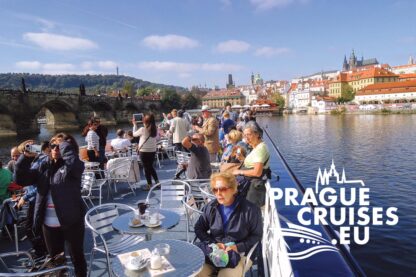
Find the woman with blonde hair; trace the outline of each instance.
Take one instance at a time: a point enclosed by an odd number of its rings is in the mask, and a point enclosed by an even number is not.
[[[226,137],[227,143],[227,145],[225,146],[223,154],[221,158],[221,162],[228,162],[229,160],[234,147],[235,146],[239,144],[242,140],[243,136],[242,132],[235,130],[231,130]]]
[[[238,255],[241,258],[237,264],[237,259],[229,259],[235,261],[236,264],[227,263],[226,268],[216,268],[211,262],[205,263],[201,273],[197,276],[211,276],[214,270],[219,270],[218,277],[233,276],[242,276],[245,256],[255,243],[261,240],[262,234],[262,220],[260,208],[248,201],[243,197],[239,197],[237,188],[238,184],[235,177],[230,173],[220,172],[212,175],[210,181],[211,189],[215,195],[216,199],[208,203],[204,208],[202,214],[195,225],[195,233],[197,237],[202,243],[201,247],[205,248],[212,244],[216,244],[217,247],[226,251],[229,257]]]

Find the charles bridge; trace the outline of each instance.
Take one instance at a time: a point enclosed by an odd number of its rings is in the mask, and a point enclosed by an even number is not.
[[[40,131],[37,119],[40,114],[44,113],[46,118],[46,124],[50,127],[60,130],[77,129],[84,125],[91,116],[99,116],[103,125],[115,125],[121,123],[126,123],[130,121],[133,113],[141,113],[149,111],[157,112],[161,107],[159,99],[130,97],[126,98],[122,97],[96,96],[89,95],[71,94],[59,92],[24,92],[17,90],[0,90],[0,137],[30,134],[38,133]]]

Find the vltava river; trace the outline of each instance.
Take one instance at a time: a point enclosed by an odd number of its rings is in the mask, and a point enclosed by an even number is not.
[[[370,190],[370,199],[372,207],[398,207],[399,224],[395,226],[370,226],[370,242],[363,246],[351,245],[352,253],[369,276],[403,276],[416,275],[416,210],[414,201],[416,197],[415,189],[416,155],[415,139],[416,131],[416,115],[346,115],[342,116],[320,115],[315,116],[301,115],[290,115],[259,120],[263,126],[267,125],[270,133],[294,172],[305,187],[314,187],[318,167],[329,168],[333,158],[338,170],[345,168],[348,179],[362,179]],[[0,139],[0,160],[5,161],[9,160],[9,153],[10,147],[27,138],[12,138],[8,139]],[[34,138],[39,141],[49,139],[53,133],[43,127],[40,134]],[[78,131],[72,132],[78,140],[80,145],[85,144]],[[115,138],[115,127],[110,129],[109,139]],[[125,130],[131,126],[124,126]]]
[[[267,125],[272,138],[279,148],[290,166],[298,178],[305,187],[314,187],[318,168],[329,168],[333,159],[339,173],[345,168],[347,179],[362,179],[370,190],[370,206],[375,207],[388,207],[393,206],[398,208],[399,223],[395,226],[370,226],[370,240],[368,244],[361,246],[351,245],[352,253],[369,276],[416,276],[416,210],[415,206],[416,192],[416,149],[415,145],[416,127],[416,115],[346,115],[342,116],[320,115],[316,116],[298,115],[266,118],[260,121],[263,126]]]

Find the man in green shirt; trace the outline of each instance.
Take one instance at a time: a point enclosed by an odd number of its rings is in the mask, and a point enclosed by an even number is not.
[[[3,164],[0,160],[0,203],[2,203],[5,199],[9,198],[7,189],[8,189],[9,184],[12,182],[12,177],[13,179],[12,173],[7,169],[3,168]]]

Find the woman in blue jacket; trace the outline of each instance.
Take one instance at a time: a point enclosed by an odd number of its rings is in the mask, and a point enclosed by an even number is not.
[[[34,228],[42,228],[49,255],[54,257],[63,252],[65,243],[69,246],[70,255],[75,269],[76,276],[86,276],[87,268],[83,250],[84,230],[84,208],[81,196],[81,177],[84,170],[84,164],[79,158],[78,154],[79,150],[75,139],[71,136],[63,133],[59,133],[50,140],[51,155],[40,165],[38,169],[31,169],[31,162],[36,154],[25,151],[16,164],[16,168],[15,177],[17,182],[23,185],[37,184],[37,195],[34,214]]]
[[[235,268],[223,268],[219,270],[218,276],[241,276],[245,257],[243,255],[247,253],[262,237],[262,220],[260,208],[243,197],[239,197],[237,193],[237,181],[231,173],[222,172],[211,175],[211,188],[217,198],[204,207],[202,214],[195,225],[195,233],[199,240],[206,244],[216,243],[218,247],[227,251],[235,251],[241,254],[241,260]],[[198,276],[210,276],[215,269],[212,265],[205,264],[203,270]]]

